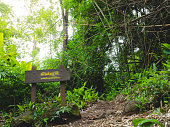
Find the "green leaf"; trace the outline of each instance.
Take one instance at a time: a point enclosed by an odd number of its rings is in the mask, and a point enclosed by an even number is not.
[[[0,47],[3,46],[3,33],[0,33]]]
[[[3,76],[4,78],[6,73],[5,72],[0,72],[0,80]]]
[[[149,127],[153,125],[154,124],[161,125],[159,126],[163,127],[165,126],[158,121],[159,120],[153,119],[149,119],[141,121],[142,122],[138,125],[142,127],[147,127],[145,126]]]
[[[11,53],[15,53],[15,55],[17,51],[15,43],[14,45],[13,43],[10,47],[10,51]]]
[[[164,114],[166,111],[165,109],[161,108],[157,108],[157,111],[160,113]]]
[[[0,33],[0,54],[1,56],[5,54],[3,42],[3,33]]]
[[[164,43],[163,46],[164,46],[170,50],[170,44],[166,43]]]
[[[170,52],[165,50],[163,50],[163,53],[167,54],[165,55],[170,55]]]
[[[12,66],[16,65],[19,66],[19,62],[15,59],[17,58],[12,57],[10,58],[11,60],[11,64]]]
[[[140,123],[145,120],[147,120],[143,118],[139,118],[137,119],[132,120],[132,122],[134,126],[135,127],[137,127],[139,124]]]
[[[43,120],[46,124],[49,118],[45,118]]]
[[[26,65],[26,70],[31,70],[31,62],[28,62]]]
[[[170,68],[170,65],[169,64],[161,63],[168,68]]]
[[[17,106],[22,113],[24,110],[24,108],[22,106],[18,105]]]

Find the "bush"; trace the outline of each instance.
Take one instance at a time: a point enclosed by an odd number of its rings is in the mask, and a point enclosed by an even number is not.
[[[156,67],[154,64],[152,69],[151,67],[148,71],[144,71],[143,73],[139,73],[134,75],[134,79],[135,83],[131,86],[130,87],[130,82],[126,89],[124,89],[122,93],[125,95],[126,95],[130,98],[128,99],[134,99],[142,103],[139,106],[142,111],[143,110],[148,107],[149,109],[149,106],[153,106],[156,107],[160,106],[160,101],[164,102],[168,100],[169,94],[169,82],[168,80],[169,76],[163,73],[162,75],[160,72],[156,71]]]
[[[98,92],[95,92],[92,87],[90,88],[85,87],[86,83],[84,83],[84,84],[81,88],[75,89],[74,88],[73,92],[69,91],[67,91],[67,99],[66,97],[67,103],[72,103],[76,104],[79,108],[80,109],[87,105],[89,103],[94,101],[98,99]]]
[[[0,72],[0,98],[1,102],[3,102],[0,106],[0,110],[9,110],[8,107],[10,105],[15,105],[21,102],[25,99],[26,95],[27,96],[31,94],[27,92],[30,88],[30,86],[24,83],[24,74],[20,66],[15,67],[11,67],[7,65],[7,64],[2,61],[0,61],[0,67],[1,65]]]

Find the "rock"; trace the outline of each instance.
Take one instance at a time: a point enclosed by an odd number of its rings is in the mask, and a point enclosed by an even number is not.
[[[122,122],[122,118],[119,118],[119,116],[116,120],[116,122]]]
[[[107,116],[111,115],[115,115],[115,111],[113,110],[106,110],[106,115],[109,115]]]
[[[128,98],[124,95],[120,94],[118,95],[117,95],[115,100],[118,102],[122,103],[126,101],[127,99]]]
[[[124,114],[128,114],[128,115],[132,114],[137,113],[139,112],[139,108],[140,107],[136,106],[140,104],[140,102],[132,100],[130,100],[125,104],[124,109]]]
[[[54,117],[56,116],[56,112],[59,111],[59,108],[55,107],[57,108],[50,109],[46,111],[42,117],[42,119],[47,118],[48,118],[48,124],[56,124],[61,123],[61,124],[69,122],[67,121],[72,121],[77,120],[81,118],[80,112],[77,105],[73,105],[69,107],[71,107],[71,112],[66,112],[66,111],[64,112],[60,111],[58,117]],[[17,117],[14,117],[11,123],[11,127],[32,127],[32,124],[38,121],[34,121],[33,115],[31,111],[27,111],[21,115]]]
[[[57,110],[58,112],[59,108],[55,108],[57,107],[50,109],[46,111],[45,112],[43,116],[43,118],[47,118],[51,119],[51,118],[56,112]]]
[[[77,118],[81,118],[80,110],[79,110],[78,106],[74,104],[71,109],[71,115]]]
[[[0,121],[0,127],[2,126],[3,127],[5,121]]]
[[[13,119],[11,123],[11,127],[32,127],[32,123],[34,122],[34,119],[31,111],[26,111],[26,112],[19,116],[14,118]]]
[[[106,117],[106,112],[102,112],[98,117],[97,119],[101,119]]]
[[[64,124],[68,124],[66,123],[72,122],[81,118],[81,116],[78,106],[74,104],[68,106],[72,109],[71,110],[70,112],[64,111],[62,112],[61,110],[59,113],[59,117],[52,117],[55,116],[56,111],[58,111],[58,109],[54,109],[49,112],[51,113],[47,112],[46,114],[46,118],[49,118],[48,123],[51,125]]]

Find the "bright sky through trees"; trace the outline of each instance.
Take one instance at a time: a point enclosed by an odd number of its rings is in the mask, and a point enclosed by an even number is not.
[[[24,0],[0,0],[6,4],[10,5],[11,6],[13,10],[17,17],[18,16],[24,16],[28,14],[28,11],[26,7],[24,6],[25,2]]]
[[[12,11],[14,16],[13,23],[16,24],[17,24],[17,19],[20,19],[18,20],[23,21],[25,16],[28,16],[30,13],[30,7],[29,9],[30,1],[28,0],[0,0],[0,2],[3,2],[8,5],[12,8]],[[19,49],[19,51],[21,54],[21,62],[22,60],[27,61],[31,61],[31,58],[29,54],[30,54],[33,49],[33,43],[31,42],[24,42],[24,45],[19,45],[23,48]],[[48,50],[49,51],[50,50],[48,44],[37,44],[37,45],[40,49],[40,51],[38,55],[39,60],[43,59],[43,58],[48,56],[49,54]],[[45,0],[39,0],[38,6],[37,10],[43,7],[48,8],[50,5],[51,4],[47,1]],[[21,42],[23,40],[15,40],[17,39],[13,40],[17,43]],[[26,54],[23,53],[25,52]]]

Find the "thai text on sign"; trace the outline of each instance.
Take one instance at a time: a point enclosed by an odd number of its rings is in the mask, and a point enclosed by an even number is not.
[[[46,79],[59,79],[60,78],[59,75],[59,71],[49,72],[50,71],[46,72],[43,72],[39,75],[41,75],[41,80]]]

